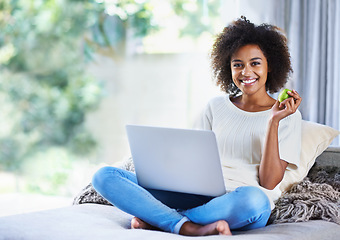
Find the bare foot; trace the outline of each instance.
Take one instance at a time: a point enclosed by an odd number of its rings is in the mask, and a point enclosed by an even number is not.
[[[220,220],[213,223],[205,225],[201,225],[190,222],[185,222],[182,226],[179,233],[182,235],[195,236],[217,235],[232,235],[229,226],[227,222],[223,220]]]
[[[151,225],[136,217],[133,217],[131,221],[131,229],[138,229],[155,230],[161,230]]]

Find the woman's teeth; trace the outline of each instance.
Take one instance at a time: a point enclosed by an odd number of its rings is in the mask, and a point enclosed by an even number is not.
[[[242,83],[246,84],[250,84],[256,81],[256,79],[249,79],[247,80],[242,80]]]

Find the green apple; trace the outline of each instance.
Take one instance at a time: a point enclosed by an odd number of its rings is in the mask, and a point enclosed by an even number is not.
[[[292,97],[286,92],[291,91],[289,92],[293,91],[289,89],[285,89],[281,91],[278,96],[278,99],[280,103],[286,99],[290,97]]]

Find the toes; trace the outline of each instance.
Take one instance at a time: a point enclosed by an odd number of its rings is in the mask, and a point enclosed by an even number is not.
[[[140,220],[138,218],[134,217],[133,219],[132,217],[131,224],[131,229],[138,229],[142,228]]]
[[[232,235],[228,224],[226,221],[219,221],[217,224],[216,228],[220,235]]]

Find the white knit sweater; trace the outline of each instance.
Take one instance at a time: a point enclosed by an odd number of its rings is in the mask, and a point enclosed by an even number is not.
[[[261,188],[271,200],[272,209],[274,206],[274,201],[282,194],[278,186],[273,190],[268,190],[263,188],[259,185],[258,172],[267,128],[267,124],[271,114],[271,110],[256,112],[247,112],[240,109],[232,103],[228,95],[214,98],[209,102],[195,128],[211,130],[215,133],[218,145],[225,182],[227,190],[233,190],[240,186],[255,186]],[[281,120],[279,124],[279,150],[280,158],[288,162],[289,164],[288,168],[294,169],[299,166],[300,157],[301,135],[301,114],[298,110],[297,112]]]

